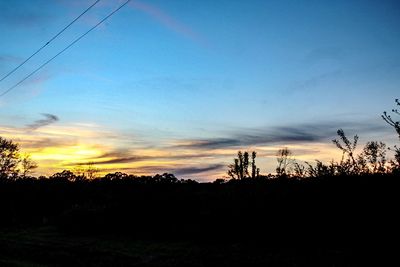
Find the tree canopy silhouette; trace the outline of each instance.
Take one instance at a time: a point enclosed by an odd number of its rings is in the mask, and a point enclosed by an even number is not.
[[[229,168],[227,174],[233,179],[240,179],[249,178],[247,177],[255,178],[259,176],[259,168],[257,168],[256,163],[256,155],[257,155],[255,151],[252,152],[251,157],[251,161],[250,163],[249,156],[249,152],[245,151],[246,152],[238,151],[237,158],[234,159],[234,163],[229,165],[228,168]],[[249,165],[251,165],[251,174],[250,176],[249,169]]]
[[[10,140],[5,139],[1,137],[0,138],[0,177],[2,178],[6,178],[15,177],[18,173],[18,172],[17,168],[20,161],[19,154],[19,149],[18,144],[17,144]]]

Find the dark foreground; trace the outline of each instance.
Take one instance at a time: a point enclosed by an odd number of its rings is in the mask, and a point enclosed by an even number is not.
[[[295,266],[358,266],[361,260],[351,249],[334,249],[300,248],[274,249],[248,243],[212,243],[188,241],[140,240],[119,236],[73,236],[62,234],[50,228],[33,229],[5,232],[0,233],[0,266],[157,266],[161,267],[168,266]]]
[[[399,223],[400,178],[394,174],[350,177],[330,177],[302,180],[291,180],[285,179],[236,181],[225,184],[170,184],[166,182],[142,183],[132,180],[71,182],[44,180],[6,181],[0,182],[0,266],[215,266],[362,266],[373,264],[377,266],[397,266],[399,253],[397,248]]]

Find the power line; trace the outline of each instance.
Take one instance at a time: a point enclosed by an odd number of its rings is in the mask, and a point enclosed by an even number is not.
[[[28,75],[13,86],[8,89],[4,92],[0,94],[0,98],[1,97],[5,95],[18,86],[37,72],[57,57],[67,50],[85,36],[113,15],[123,7],[131,1],[132,0],[127,0],[126,2],[121,5],[116,9],[99,22],[98,23],[83,34],[54,56],[47,61],[41,65]]]
[[[21,63],[16,67],[9,72],[3,77],[0,79],[0,83],[1,82],[5,79],[12,74],[26,63],[33,57],[37,54],[54,40],[60,35],[74,23],[81,17],[86,13],[100,1],[101,0],[97,0],[82,13],[71,22],[54,36],[47,42],[42,46],[35,52]]]

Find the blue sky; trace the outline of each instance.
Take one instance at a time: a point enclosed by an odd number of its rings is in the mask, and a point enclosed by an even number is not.
[[[365,140],[377,137],[390,138],[390,130],[379,117],[382,111],[391,109],[399,96],[400,72],[400,4],[395,1],[137,1],[133,1],[30,79],[0,99],[0,126],[4,127],[2,135],[12,132],[28,151],[36,156],[42,148],[28,146],[32,140],[52,140],[46,133],[28,131],[26,126],[43,117],[43,113],[56,115],[58,120],[44,127],[50,128],[73,129],[77,133],[72,144],[99,146],[77,134],[84,130],[108,132],[98,137],[99,143],[108,145],[99,150],[118,151],[126,159],[139,152],[166,153],[165,158],[146,161],[139,167],[135,161],[126,160],[124,167],[128,172],[141,169],[145,172],[193,168],[186,175],[194,176],[221,175],[237,149],[259,149],[262,171],[272,172],[274,163],[272,148],[290,146],[300,158],[335,157],[328,152],[337,127],[343,127],[350,135],[358,133]],[[95,1],[0,0],[0,77],[16,66]],[[23,67],[0,84],[0,91],[4,91],[63,48],[123,2],[118,0],[102,0],[75,24]],[[218,156],[198,157],[205,148],[193,145],[190,150],[178,151],[173,149],[176,144],[219,141],[242,138],[240,143],[225,142],[225,152]],[[171,155],[190,152],[194,156],[177,160]],[[312,147],[312,152],[303,154],[303,147]],[[96,153],[96,158],[80,158],[80,160],[102,160]],[[59,163],[53,163],[57,170],[66,166]],[[79,153],[73,149],[65,153]],[[328,147],[320,146],[324,141]]]

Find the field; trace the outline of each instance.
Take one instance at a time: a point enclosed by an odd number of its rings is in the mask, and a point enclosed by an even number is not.
[[[48,227],[29,229],[0,232],[0,266],[158,266],[162,267],[173,266],[356,266],[357,260],[351,250],[319,249],[314,248],[302,249],[273,249],[247,243],[218,243],[165,241],[147,240],[136,240],[120,236],[72,236],[59,233],[56,229]]]

